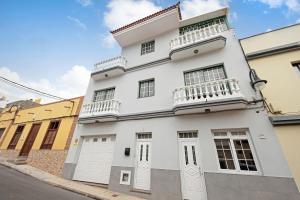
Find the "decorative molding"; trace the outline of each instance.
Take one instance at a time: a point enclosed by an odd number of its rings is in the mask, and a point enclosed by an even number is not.
[[[149,112],[137,113],[121,115],[109,115],[93,116],[89,117],[79,118],[78,123],[82,124],[91,123],[104,122],[121,121],[136,120],[145,119],[156,118],[171,117],[176,116],[175,112],[180,110],[184,110],[202,108],[214,106],[220,106],[238,104],[245,104],[246,107],[249,103],[247,100],[238,98],[240,99],[232,99],[225,101],[227,100],[220,102],[221,101],[207,103],[203,103],[199,104],[200,103],[189,105],[185,105],[177,106],[172,109],[168,110],[164,110]],[[190,113],[193,114],[197,114],[195,113]]]
[[[131,67],[127,69],[126,68],[126,72],[129,72],[139,70],[150,67],[156,66],[164,63],[172,61],[171,60],[171,58],[170,57],[167,57],[157,60],[147,63],[140,65],[136,65],[138,66]]]
[[[276,126],[283,125],[294,125],[299,124],[300,126],[300,115],[283,115],[281,116],[270,116],[269,119],[271,121],[272,125]]]
[[[176,3],[176,4],[159,11],[155,13],[145,17],[136,21],[126,25],[114,30],[110,31],[113,34],[115,34],[125,30],[131,27],[133,27],[137,25],[147,21],[151,19],[166,13],[174,9],[177,9],[179,16],[180,20],[181,18],[180,5],[179,7],[180,2]]]
[[[168,57],[165,58],[157,60],[147,63],[141,65],[133,66],[135,67],[126,68],[119,66],[117,66],[109,68],[95,72],[92,72],[91,75],[92,76],[108,72],[109,71],[119,69],[123,70],[123,72],[131,72],[143,69],[150,67],[156,66],[170,61],[172,60]]]
[[[292,43],[285,45],[283,45],[275,47],[262,50],[251,53],[246,54],[246,56],[247,60],[251,60],[264,57],[273,55],[281,53],[289,52],[290,51],[299,50],[300,48],[300,41],[298,42]]]

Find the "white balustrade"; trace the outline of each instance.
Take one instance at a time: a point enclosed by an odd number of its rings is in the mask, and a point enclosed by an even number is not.
[[[222,24],[216,24],[212,25],[192,31],[187,32],[182,35],[179,36],[172,40],[171,39],[170,45],[170,49],[173,50],[179,48],[195,43],[208,39],[214,36],[218,35],[222,32],[226,31],[227,29],[227,27],[225,23],[220,23]]]
[[[95,63],[94,70],[92,71],[96,72],[100,71],[114,67],[118,66],[123,67],[127,66],[126,65],[126,59],[124,57],[120,56],[118,57],[113,58],[106,60],[102,61],[96,64]]]
[[[234,79],[222,79],[224,80],[220,80],[208,82],[192,85],[186,86],[176,89],[173,93],[174,101],[174,105],[190,103],[205,102],[209,102],[209,101],[226,99],[227,98],[242,97],[238,83],[238,81]]]
[[[120,102],[115,100],[104,100],[106,101],[101,101],[95,102],[88,104],[83,105],[82,109],[81,110],[81,117],[92,116],[110,114],[115,114],[115,115],[119,114]]]

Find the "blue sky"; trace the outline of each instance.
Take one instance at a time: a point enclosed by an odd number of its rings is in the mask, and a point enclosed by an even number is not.
[[[83,95],[89,78],[89,71],[97,61],[118,55],[121,51],[109,36],[109,30],[160,9],[176,3],[176,0],[144,0],[140,1],[130,0],[12,0],[0,0],[0,75],[44,91],[67,97],[79,95]],[[244,37],[293,24],[300,20],[300,5],[299,0],[184,0],[180,2],[185,16],[190,16],[228,5],[230,7],[231,15],[230,23],[236,30],[238,38]],[[34,98],[38,96],[13,89],[0,82],[0,94],[7,96],[9,101],[21,98]]]

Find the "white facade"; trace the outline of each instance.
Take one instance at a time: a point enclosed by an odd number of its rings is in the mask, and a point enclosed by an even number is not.
[[[180,20],[175,24],[170,25],[170,30],[139,41],[139,35],[133,40],[130,34],[134,34],[135,25],[119,32],[114,34],[121,46],[124,42],[122,34],[127,34],[128,40],[122,48],[122,57],[126,59],[126,63],[113,61],[110,69],[105,62],[105,68],[101,69],[100,63],[92,74],[83,105],[93,104],[95,91],[114,87],[114,96],[105,105],[90,107],[88,112],[83,108],[64,167],[64,176],[74,179],[73,172],[77,181],[81,175],[76,166],[81,159],[84,146],[84,140],[87,136],[96,137],[115,137],[111,169],[105,171],[106,177],[110,175],[110,181],[101,183],[107,184],[110,189],[128,193],[151,199],[219,199],[211,194],[212,182],[210,178],[211,174],[239,175],[238,177],[262,177],[285,177],[288,181],[292,180],[288,167],[270,123],[259,96],[250,86],[249,69],[238,41],[235,37],[232,29],[225,30],[217,33],[211,37],[193,41],[187,45],[174,51],[170,47],[171,40],[179,36],[179,27],[209,19],[227,15],[227,10],[224,9],[188,20]],[[214,135],[214,131],[233,131],[245,133],[242,137],[249,142],[256,170],[239,170],[240,161],[236,154],[235,149],[231,147],[235,170],[221,169],[219,162]],[[190,71],[223,65],[227,79],[234,80],[238,87],[236,95],[232,86],[225,86],[232,83],[225,83],[217,85],[213,82],[208,83],[216,99],[209,94],[207,84],[193,87],[190,91],[183,89],[184,100],[177,104],[173,92],[185,86],[184,73]],[[161,24],[161,20],[174,20],[178,15],[178,5],[160,14],[166,18],[149,18],[149,25],[145,22],[137,28],[140,33],[143,26],[146,31],[148,26],[155,27],[155,23]],[[146,80],[154,80],[154,96],[139,98],[139,92],[140,82]],[[141,43],[155,40],[155,51],[141,56]],[[180,133],[195,133],[194,138],[180,138]],[[139,138],[139,134],[152,135],[147,138]],[[222,193],[220,187],[216,187],[215,194]],[[185,160],[182,158],[185,149],[187,147]],[[232,194],[232,198],[237,197],[242,194]],[[124,176],[124,170],[131,172]],[[105,164],[111,162],[106,158]],[[89,170],[88,163],[84,169]],[[205,91],[198,96],[200,90]],[[195,186],[195,190],[187,186]],[[268,184],[274,183],[273,178]],[[244,154],[250,150],[244,149]],[[121,184],[127,181],[131,184]],[[126,155],[129,147],[130,153]],[[119,105],[114,104],[116,100]]]

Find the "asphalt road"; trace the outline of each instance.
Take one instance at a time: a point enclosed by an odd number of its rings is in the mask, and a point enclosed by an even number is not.
[[[9,168],[0,165],[0,200],[91,200],[93,199],[59,188],[58,188],[40,181],[32,177],[28,176]]]

